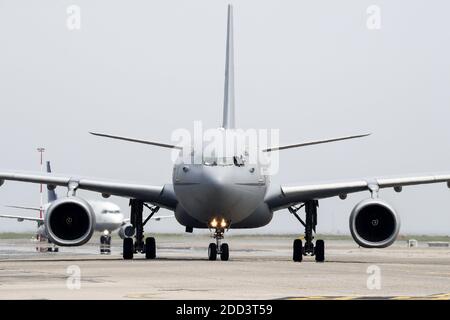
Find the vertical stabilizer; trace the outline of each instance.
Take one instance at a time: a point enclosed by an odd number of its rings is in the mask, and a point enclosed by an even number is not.
[[[231,129],[235,128],[235,110],[234,87],[234,64],[233,31],[233,8],[230,3],[228,6],[227,31],[226,53],[225,76],[224,101],[223,116],[223,128],[227,129]]]
[[[57,200],[57,195],[54,188],[53,189],[47,188],[48,203],[52,202],[56,200]],[[51,168],[50,161],[47,161],[46,164],[47,169],[47,173],[51,173]]]

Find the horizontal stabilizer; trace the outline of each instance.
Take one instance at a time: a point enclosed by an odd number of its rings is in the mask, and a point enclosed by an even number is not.
[[[10,205],[5,205],[5,207],[11,208],[22,209],[29,210],[38,211],[42,210],[38,207],[32,207],[24,206]]]
[[[111,135],[102,133],[90,132],[89,133],[96,136],[97,136],[109,138],[126,141],[144,144],[152,145],[166,148],[179,149],[183,149],[179,146],[168,144],[150,141],[131,138],[120,136]]]
[[[312,141],[295,144],[282,146],[273,147],[266,149],[261,150],[264,152],[268,152],[282,150],[286,149],[293,148],[308,146],[312,145],[321,144],[339,141],[358,138],[365,137],[370,135],[370,133],[366,134],[356,135],[351,136],[347,136],[336,138],[321,140]]]
[[[0,215],[0,218],[5,218],[16,219],[20,222],[24,221],[25,220],[30,221],[43,222],[44,220],[43,218],[25,217],[25,216],[7,215]]]

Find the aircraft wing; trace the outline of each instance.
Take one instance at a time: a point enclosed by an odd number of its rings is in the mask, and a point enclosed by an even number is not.
[[[42,222],[45,220],[41,218],[31,217],[29,217],[13,215],[0,215],[0,218],[5,218],[16,219],[20,222],[24,221],[25,220],[29,221]]]
[[[177,203],[172,184],[168,184],[161,186],[155,186],[139,184],[86,178],[82,178],[67,176],[60,176],[51,174],[35,173],[9,172],[0,172],[0,185],[6,180],[45,184],[50,188],[58,186],[65,186],[69,188],[87,190],[101,193],[105,195],[113,195],[122,197],[139,199],[145,202],[151,203],[170,210],[174,210]]]
[[[355,180],[342,181],[326,183],[310,184],[306,184],[295,186],[284,186],[282,185],[268,193],[266,196],[265,201],[272,210],[279,210],[309,200],[315,200],[339,196],[343,199],[350,193],[354,193],[364,191],[378,192],[379,189],[388,188],[394,188],[395,191],[400,192],[404,186],[437,183],[446,183],[450,189],[450,174],[434,174],[403,177],[379,178]]]

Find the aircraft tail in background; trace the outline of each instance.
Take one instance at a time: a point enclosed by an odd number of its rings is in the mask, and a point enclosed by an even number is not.
[[[57,195],[54,188],[50,187],[50,189],[48,184],[47,189],[48,204],[49,203],[50,203],[56,200],[57,200]],[[50,161],[46,161],[46,167],[47,173],[51,173],[51,168]]]

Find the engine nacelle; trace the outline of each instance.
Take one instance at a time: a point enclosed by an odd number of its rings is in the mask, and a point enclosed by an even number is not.
[[[381,248],[389,246],[394,242],[399,232],[400,224],[399,218],[394,208],[384,201],[380,199],[365,199],[357,204],[351,212],[349,224],[350,224],[350,230],[353,238],[360,246],[368,248]]]
[[[135,231],[134,227],[130,224],[129,223],[124,225],[119,229],[118,234],[119,235],[121,239],[130,238],[134,236]]]
[[[53,202],[46,211],[45,220],[45,225],[49,238],[51,242],[60,246],[78,246],[83,244],[90,240],[94,231],[95,221],[95,215],[93,210],[89,203],[83,199],[76,197],[69,197],[59,199]]]

